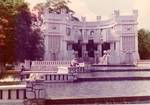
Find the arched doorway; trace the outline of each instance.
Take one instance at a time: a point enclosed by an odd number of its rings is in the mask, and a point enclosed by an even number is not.
[[[106,50],[110,50],[110,43],[106,42],[105,41],[102,45],[102,57],[104,54],[105,49]]]
[[[88,53],[88,57],[93,57],[94,59],[95,56],[94,51],[97,51],[97,44],[94,43],[94,40],[88,40],[88,44],[86,45],[86,49]]]
[[[79,59],[80,58],[82,57],[82,45],[81,40],[78,40],[78,43],[74,43],[73,46],[73,50],[76,51],[77,51]]]

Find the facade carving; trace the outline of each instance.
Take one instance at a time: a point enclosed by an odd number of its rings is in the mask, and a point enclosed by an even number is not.
[[[134,64],[138,61],[139,57],[138,50],[138,46],[137,25],[138,12],[137,10],[133,10],[133,14],[129,15],[122,15],[118,12],[120,11],[116,11],[115,10],[111,18],[107,20],[101,20],[101,16],[97,16],[97,21],[92,22],[88,22],[86,21],[86,17],[82,17],[81,21],[76,21],[72,19],[71,15],[67,14],[63,12],[59,14],[54,13],[50,13],[47,11],[44,12],[43,17],[43,24],[42,29],[45,40],[45,60],[70,60],[75,57],[77,57],[85,61],[92,60],[95,62],[105,55],[105,51],[109,52],[108,63],[109,64]]]

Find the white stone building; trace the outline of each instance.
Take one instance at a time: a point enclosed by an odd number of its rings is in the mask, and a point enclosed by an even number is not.
[[[73,20],[72,16],[68,14],[66,14],[65,10],[62,10],[60,14],[53,13],[49,13],[46,9],[43,15],[43,22],[42,29],[44,37],[45,43],[45,60],[70,60],[75,56],[84,60],[84,61],[88,61],[91,60],[95,61],[100,58],[103,57],[104,53],[105,50],[110,52],[109,53],[108,60],[108,64],[136,64],[139,58],[138,49],[138,41],[137,28],[138,22],[137,24],[138,11],[133,9],[133,13],[130,15],[121,15],[118,10],[114,12],[110,19],[106,20],[101,20],[101,16],[97,16],[97,21],[92,22],[88,22],[86,21],[86,17],[82,17],[81,21],[77,21]]]

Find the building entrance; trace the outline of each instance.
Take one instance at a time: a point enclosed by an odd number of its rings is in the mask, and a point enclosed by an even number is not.
[[[97,49],[97,44],[95,44],[93,40],[88,40],[88,44],[86,46],[86,50],[88,53],[88,57],[95,57],[94,51],[98,50]]]
[[[78,52],[78,57],[81,58],[82,56],[82,47],[81,40],[78,40],[78,43],[74,43],[73,46],[73,50]]]
[[[102,57],[104,55],[104,51],[109,50],[110,50],[110,43],[106,42],[105,41],[102,45]]]

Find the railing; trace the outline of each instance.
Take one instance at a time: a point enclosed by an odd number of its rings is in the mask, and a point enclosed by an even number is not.
[[[32,61],[31,70],[36,71],[41,71],[39,70],[46,71],[56,71],[54,72],[58,71],[58,67],[61,66],[69,66],[71,63],[71,61]]]
[[[69,67],[69,73],[81,73],[86,72],[88,71],[84,68],[86,67]]]
[[[41,76],[45,82],[57,82],[72,81],[76,80],[76,77],[77,73],[85,72],[86,71],[85,68],[85,64],[80,62],[78,66],[70,66],[71,62],[72,61],[33,61],[31,67],[31,71],[27,71],[23,72],[23,78],[27,80],[34,79],[36,80],[36,77],[40,77],[40,73],[41,75]],[[35,75],[38,74],[39,76]],[[33,73],[33,77],[32,75]]]
[[[57,66],[53,66],[49,65],[50,66],[31,66],[31,70],[34,71],[57,71],[58,70]]]
[[[15,85],[11,86],[0,86],[0,100],[22,100],[26,99],[26,85],[20,85],[16,86],[18,85],[14,86]]]
[[[71,61],[32,61],[32,66],[42,66],[51,65],[49,66],[54,65],[70,65],[71,63]]]

